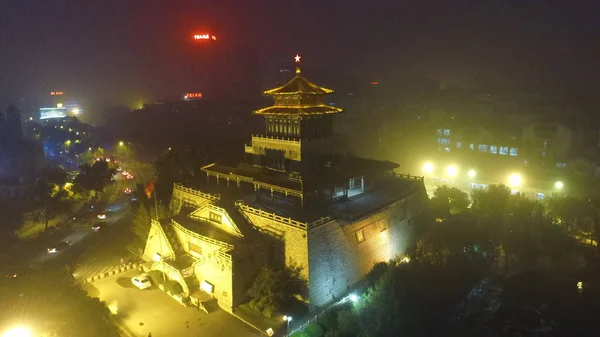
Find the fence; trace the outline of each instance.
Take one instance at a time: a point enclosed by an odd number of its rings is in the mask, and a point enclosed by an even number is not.
[[[88,277],[82,282],[85,283],[91,283],[95,281],[126,272],[135,269],[140,269],[141,271],[141,267],[142,266],[137,263],[127,263],[129,264],[119,266],[114,269],[110,271],[99,274],[89,277]]]
[[[191,188],[183,187],[185,186],[176,183],[175,182],[173,186],[174,190],[175,190],[201,197],[212,201],[216,201],[220,200],[220,195],[218,194],[210,194],[195,190]]]
[[[303,230],[307,230],[309,224],[297,221],[290,218],[287,218],[268,212],[246,205],[245,205],[243,201],[236,201],[235,204],[237,206],[243,211],[251,213],[275,221],[284,223],[289,225]]]

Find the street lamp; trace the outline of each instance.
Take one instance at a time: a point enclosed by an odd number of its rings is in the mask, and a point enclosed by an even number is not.
[[[289,322],[292,321],[292,317],[290,316],[285,315],[283,318],[283,320],[287,322],[286,335],[287,336],[289,336]]]
[[[516,173],[509,175],[509,177],[508,182],[510,187],[520,187],[522,183],[522,178],[520,174]]]
[[[472,169],[468,171],[468,176],[471,178],[475,178],[477,174],[478,173],[474,170]]]
[[[423,171],[428,174],[432,174],[434,170],[434,165],[430,162],[426,162],[423,167]]]
[[[456,176],[458,172],[458,168],[454,165],[451,165],[446,168],[446,173],[449,177],[453,178],[456,177]]]
[[[15,327],[10,329],[3,333],[2,337],[31,337],[32,335],[31,331],[29,328],[25,327]]]
[[[351,294],[350,293],[349,298],[352,303],[354,303],[358,302],[359,298],[356,294]]]
[[[554,187],[558,190],[562,190],[564,186],[564,183],[561,181],[556,181],[554,185]]]
[[[124,141],[120,141],[119,144],[119,146],[124,147],[125,151],[126,157],[128,157],[127,145]]]

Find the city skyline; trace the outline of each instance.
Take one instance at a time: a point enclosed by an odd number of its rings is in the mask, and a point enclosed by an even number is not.
[[[599,70],[592,64],[599,51],[593,40],[600,30],[593,16],[595,4],[575,3],[546,5],[513,1],[487,5],[458,1],[450,4],[434,1],[417,4],[382,3],[373,6],[360,1],[320,3],[309,1],[282,4],[271,1],[259,1],[249,5],[239,1],[222,2],[210,1],[199,2],[179,1],[177,6],[161,1],[150,3],[133,1],[126,3],[111,0],[86,5],[66,0],[60,5],[35,0],[27,3],[12,1],[0,5],[3,23],[0,29],[0,45],[6,46],[0,58],[0,90],[4,93],[0,106],[38,104],[50,91],[63,91],[86,103],[111,102],[129,105],[135,100],[151,101],[191,91],[208,91],[203,88],[189,88],[205,68],[196,60],[213,60],[205,57],[207,45],[194,43],[193,34],[204,33],[217,35],[220,52],[228,55],[228,62],[216,68],[231,78],[230,67],[249,68],[233,64],[237,59],[241,63],[256,57],[261,90],[269,86],[278,69],[291,63],[290,57],[299,53],[309,68],[314,68],[315,75],[328,79],[349,78],[356,82],[376,82],[391,85],[417,78],[431,79],[443,85],[471,88],[529,88],[535,91],[570,93],[593,84]]]

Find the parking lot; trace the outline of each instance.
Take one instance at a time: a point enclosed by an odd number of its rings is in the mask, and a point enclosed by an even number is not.
[[[84,287],[91,296],[100,298],[112,309],[117,308],[117,315],[130,331],[141,337],[146,337],[150,332],[153,337],[168,337],[177,336],[181,337],[204,336],[261,336],[263,335],[228,313],[222,310],[207,314],[194,308],[185,308],[166,294],[155,287],[145,290],[140,290],[131,285],[131,277],[138,275],[138,271],[131,271],[126,273],[99,280]]]

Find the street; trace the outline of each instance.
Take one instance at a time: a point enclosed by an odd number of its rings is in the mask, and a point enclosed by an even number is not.
[[[185,308],[165,293],[154,287],[144,290],[137,289],[130,282],[131,277],[138,275],[139,271],[135,270],[100,280],[83,287],[90,296],[97,297],[104,301],[111,310],[117,309],[116,317],[121,320],[128,330],[139,336],[147,336],[150,332],[153,337],[172,336],[184,337],[201,336],[263,336],[258,332],[223,310],[218,310],[210,314],[205,313],[191,307]]]

